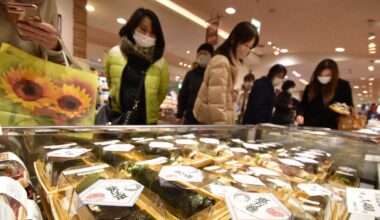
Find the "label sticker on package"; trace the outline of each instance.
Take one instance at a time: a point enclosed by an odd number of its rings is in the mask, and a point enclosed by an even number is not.
[[[376,155],[366,154],[365,157],[365,161],[376,162],[380,162],[380,155]]]
[[[260,179],[249,175],[239,174],[231,174],[231,175],[234,179],[236,181],[240,183],[245,184],[254,185],[265,186],[265,185]]]
[[[171,150],[176,149],[174,146],[174,144],[167,142],[151,142],[149,145],[150,148],[154,148],[161,149]]]
[[[109,206],[132,207],[133,206],[143,190],[143,186],[134,180],[120,179],[111,179],[109,180],[99,180],[84,191],[79,194],[79,198],[80,204],[93,205],[105,206]]]
[[[193,134],[184,134],[186,135],[182,135],[182,137],[189,139],[194,139],[197,137]]]
[[[112,141],[97,142],[93,143],[96,145],[104,145],[102,146],[106,145],[109,145],[116,144],[120,142],[119,140],[110,140]]]
[[[235,193],[227,194],[225,199],[229,210],[230,215],[233,220],[246,220],[250,219],[269,220],[286,220],[290,219],[291,215],[290,211],[283,206],[279,200],[269,193],[253,193],[237,192]]]
[[[229,193],[233,193],[240,192],[240,190],[234,187],[230,186],[226,186],[218,185],[213,183],[209,185],[209,186],[211,193],[212,193],[224,199],[226,194]]]
[[[280,162],[287,165],[291,166],[304,167],[304,164],[303,164],[298,161],[291,159],[279,159]]]
[[[246,149],[242,148],[230,148],[230,151],[234,153],[240,153],[247,154],[248,152]]]
[[[41,212],[38,206],[35,201],[27,199],[27,220],[43,220]]]
[[[243,144],[243,145],[245,148],[254,150],[259,151],[260,150],[260,146],[262,145],[258,144],[244,143]]]
[[[329,196],[333,193],[331,191],[322,186],[318,184],[310,184],[307,183],[303,184],[298,184],[298,186],[297,187],[306,193],[310,196]]]
[[[11,207],[3,202],[1,200],[0,203],[0,219],[9,220],[16,220],[15,214],[14,213]]]
[[[27,195],[25,190],[18,181],[11,179],[13,178],[3,176],[1,177],[0,178],[0,194],[3,194],[8,196],[14,199],[18,202],[26,209],[27,207]]]
[[[161,136],[159,137],[158,138],[158,139],[163,140],[173,140],[174,139],[173,136]]]
[[[203,169],[207,171],[214,171],[220,169],[221,167],[214,165],[212,166],[204,167]]]
[[[117,152],[128,152],[135,148],[135,146],[130,144],[111,144],[113,145],[109,145],[103,148],[104,151]]]
[[[271,176],[276,176],[280,175],[276,172],[265,168],[259,167],[249,167],[249,168],[253,173],[256,176],[266,175]]]
[[[318,164],[319,162],[313,159],[306,157],[300,157],[296,156],[295,158],[294,156],[294,159],[301,162],[314,164]]]
[[[282,180],[274,178],[268,178],[267,181],[271,182],[278,186],[289,189],[293,189],[292,188],[291,184]]]
[[[168,158],[164,157],[157,157],[159,158],[155,158],[150,160],[141,161],[136,163],[138,165],[156,165],[163,164],[168,162]]]
[[[47,153],[47,157],[52,157],[69,158],[74,158],[91,151],[90,149],[80,148],[74,148],[72,149],[62,149],[54,151]]]
[[[78,144],[76,143],[66,143],[68,144],[53,145],[44,146],[44,149],[60,149],[69,148],[73,146],[75,146]]]
[[[98,170],[102,171],[104,169],[109,167],[109,165],[107,164],[101,164],[99,165],[87,167],[76,169],[69,170],[65,170],[62,172],[65,176],[74,174],[85,173]]]
[[[363,215],[378,217],[380,217],[380,190],[363,189],[359,188],[352,188],[348,187],[346,190],[346,201],[349,213]]]
[[[167,181],[174,181],[195,182],[202,182],[203,180],[203,173],[199,170],[195,168],[188,166],[164,166],[160,171],[159,176]]]
[[[179,139],[174,142],[178,145],[198,145],[198,142],[194,140],[186,139]]]

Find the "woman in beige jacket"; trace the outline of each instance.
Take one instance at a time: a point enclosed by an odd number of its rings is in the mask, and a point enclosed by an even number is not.
[[[238,75],[242,60],[247,56],[252,49],[258,45],[259,39],[257,28],[248,22],[242,22],[235,26],[235,27],[228,38],[216,51],[217,55],[213,57],[209,63],[205,72],[204,79],[197,97],[193,111],[195,117],[200,123],[205,124],[217,125],[218,124],[235,124],[235,116],[232,97],[233,89]]]

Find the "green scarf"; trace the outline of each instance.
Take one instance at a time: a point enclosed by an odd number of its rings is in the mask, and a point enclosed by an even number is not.
[[[129,40],[127,36],[126,38],[125,36],[121,38],[120,44],[120,48],[124,56],[126,57],[130,54],[133,54],[152,63],[153,61],[153,53],[155,48],[154,46],[152,47],[144,48],[146,47],[141,47]]]

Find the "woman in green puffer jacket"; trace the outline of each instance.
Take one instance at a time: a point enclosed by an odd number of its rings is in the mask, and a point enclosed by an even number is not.
[[[119,113],[131,111],[138,99],[137,109],[134,111],[132,119],[129,124],[139,125],[150,124],[157,124],[158,120],[160,106],[167,94],[169,85],[169,75],[167,62],[163,58],[165,43],[160,23],[156,14],[152,11],[147,9],[139,8],[134,13],[124,27],[120,30],[119,34],[121,38],[119,45],[111,49],[109,54],[106,59],[106,68],[107,82],[110,89],[110,104],[113,112]]]

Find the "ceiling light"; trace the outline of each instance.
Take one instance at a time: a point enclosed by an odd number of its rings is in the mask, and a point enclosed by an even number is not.
[[[253,24],[257,29],[258,34],[260,34],[261,26],[261,22],[259,20],[252,18],[251,20],[251,24]]]
[[[280,48],[276,48],[277,51],[280,51]]]
[[[191,12],[175,3],[170,0],[155,0],[159,3],[166,7],[183,16],[196,23],[204,28],[207,28],[209,25],[209,23],[203,19],[197,16]],[[218,33],[218,35],[225,39],[227,39],[229,35],[229,33],[219,28]]]
[[[292,74],[296,76],[297,77],[301,77],[301,74],[297,73],[299,72],[293,71],[292,70]]]
[[[354,86],[354,89],[359,89],[359,86]]]
[[[364,89],[363,94],[367,94],[369,92],[365,90]]]
[[[127,23],[126,19],[122,18],[117,18],[117,22],[120,24],[124,24],[123,25]]]
[[[188,65],[188,69],[192,68],[191,67],[191,65]]]
[[[369,81],[374,81],[374,77],[372,77],[367,80]]]
[[[190,54],[190,51],[188,50],[185,52],[188,54]]]
[[[364,77],[359,78],[362,80],[363,80],[367,79]]]
[[[274,55],[276,55],[276,56],[280,54],[280,52],[276,50],[275,52],[274,50]]]
[[[376,46],[376,44],[374,43],[369,43],[368,48],[375,48]]]
[[[277,47],[275,46],[271,47],[275,50]]]
[[[89,4],[87,4],[86,7],[85,7],[88,12],[92,12],[96,10],[95,9],[94,6],[93,6]]]
[[[374,63],[379,64],[380,64],[380,60],[375,60]]]
[[[285,75],[285,79],[288,79],[290,77],[286,76]]]
[[[367,49],[371,52],[372,51],[376,51],[376,47],[371,48]]]
[[[338,52],[344,52],[345,50],[345,48],[337,47],[339,48],[335,48],[335,51]]]
[[[273,44],[271,43],[273,42],[269,41],[266,43],[270,46]]]
[[[360,93],[356,95],[360,96],[358,97],[361,97],[363,95]]]
[[[369,33],[368,40],[374,40],[376,37],[375,33]]]
[[[303,79],[299,79],[299,82],[305,85],[308,85],[309,83],[309,82]]]
[[[371,82],[370,81],[369,86],[372,86],[374,84]]]
[[[373,70],[374,72],[374,66],[368,66],[368,70],[372,72]]]
[[[232,15],[236,13],[236,9],[231,7],[229,7],[225,9],[225,12],[228,14]]]
[[[182,66],[183,64],[183,62],[180,62],[179,65]]]
[[[361,104],[357,104],[357,107],[360,108],[363,106]]]
[[[96,61],[101,62],[102,60],[100,58]]]
[[[369,51],[370,54],[376,54],[376,51]]]
[[[279,51],[282,53],[288,53],[288,49],[284,49],[286,48],[282,49]]]

